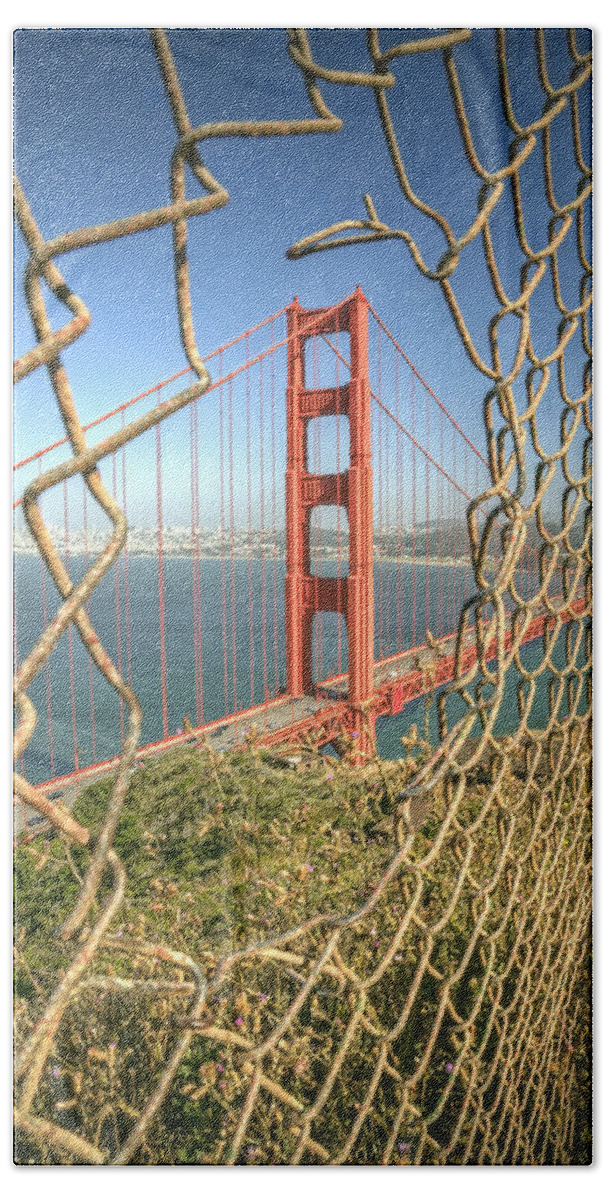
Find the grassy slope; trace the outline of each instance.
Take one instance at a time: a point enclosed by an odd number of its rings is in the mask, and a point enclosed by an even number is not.
[[[222,954],[293,927],[320,912],[342,914],[357,909],[394,854],[393,826],[394,788],[407,778],[413,766],[386,764],[358,771],[329,756],[305,756],[297,764],[260,751],[215,756],[205,749],[178,750],[146,764],[134,774],[114,844],[127,870],[127,896],[113,929],[126,939],[164,943],[201,961],[211,971]],[[16,854],[17,1013],[22,1035],[32,1025],[71,955],[58,934],[75,899],[86,856],[76,848],[68,852],[62,838],[41,836]],[[108,1045],[114,1045],[116,1026],[123,1028],[128,1040],[146,1038],[145,1027],[162,1018],[162,1004],[142,1012],[129,996],[129,1012],[113,995],[94,996],[101,1091],[107,1089]],[[73,1097],[69,1087],[91,1033],[89,1000],[72,1007],[49,1072],[67,1085],[66,1108]],[[144,979],[152,974],[149,957],[105,949],[96,961],[96,970]],[[111,783],[103,782],[88,788],[78,800],[74,814],[95,833],[100,828]],[[288,998],[274,979],[265,984],[261,974],[254,985],[237,994],[233,1020],[246,1008],[246,1020],[251,1024],[246,992],[259,997],[262,986],[272,990],[272,1001],[262,1015],[267,1023]],[[182,1103],[172,1161],[198,1161],[205,1148],[197,1116],[195,1141],[183,1135],[188,1122]],[[135,1104],[150,1087],[145,1073],[132,1084]],[[160,1058],[169,1039],[156,1028],[157,1050],[151,1057]],[[163,1150],[151,1148],[147,1161],[163,1161]],[[92,1110],[101,1102],[93,1082],[89,1101]],[[236,1000],[221,997],[216,1015]],[[79,1108],[79,1120],[89,1126],[93,1117]],[[194,1051],[197,1072],[205,1065],[199,1049]],[[209,1148],[217,1142],[217,1131],[212,1127]],[[51,1099],[63,1088],[51,1082]],[[184,1069],[189,1079],[194,1069],[191,1064]]]
[[[101,950],[94,963],[95,974],[187,984],[191,976],[156,961],[144,944],[163,943],[200,961],[210,976],[225,953],[286,930],[319,913],[349,913],[358,909],[395,853],[393,818],[398,793],[410,776],[415,762],[372,764],[363,772],[326,756],[304,755],[297,765],[257,750],[214,757],[206,748],[175,751],[149,763],[135,772],[114,842],[129,878],[125,903],[114,924],[115,943]],[[41,1109],[113,1153],[146,1100],[175,1041],[177,1020],[186,1013],[190,998],[178,992],[155,996],[87,987],[67,1012],[41,1088]],[[31,1027],[71,954],[57,934],[76,897],[86,855],[57,838],[41,838],[17,850],[17,1017],[20,1037]],[[228,1045],[196,1037],[160,1116],[135,1162],[222,1162],[247,1088],[238,1051]],[[333,1060],[351,1012],[351,996],[319,988],[283,1039],[274,1077],[304,1104],[312,1102]],[[297,971],[255,959],[242,962],[209,1002],[209,1020],[257,1041],[271,1030],[298,991]],[[411,876],[394,882],[368,919],[341,937],[340,949],[352,969],[368,974],[390,943],[414,884]],[[321,1120],[319,1136],[325,1145],[342,1144],[358,1111],[356,1098],[375,1058],[376,1041],[362,1035],[349,1054]],[[422,953],[423,941],[413,928],[367,1008],[385,1028],[396,1022]],[[244,1162],[287,1162],[298,1140],[285,1123],[283,1105],[272,1102],[252,1121]],[[429,977],[419,992],[416,1011],[394,1048],[397,1063],[411,1067],[425,1050],[438,1000],[437,984]],[[462,859],[446,845],[440,861],[426,875],[418,909],[428,921],[438,920],[450,902]],[[472,927],[472,894],[464,892],[445,932],[435,940],[434,967],[449,972],[464,954]],[[423,1111],[431,1113],[446,1086],[446,1065],[458,1051],[449,1025],[441,1028],[418,1101]],[[396,1106],[389,1079],[361,1138],[354,1161],[378,1162]],[[432,846],[446,810],[439,795],[418,816],[412,859],[422,858]],[[95,832],[101,824],[110,785],[102,782],[84,791],[74,812]],[[487,821],[477,834],[477,872],[490,876],[501,854],[494,821]],[[484,966],[475,950],[453,997],[463,1012],[473,1004]],[[459,817],[475,822],[487,789],[471,786]],[[57,1161],[23,1139],[17,1154],[23,1162]],[[509,884],[500,879],[495,895],[498,922],[508,901]],[[324,936],[315,932],[288,948],[312,953]],[[506,954],[517,926],[517,913],[496,946]],[[404,1122],[399,1144],[410,1146],[416,1133]],[[453,1092],[452,1118],[461,1100],[458,1081]],[[580,1055],[586,1060],[586,1032],[582,1029]]]
[[[404,767],[369,768],[364,774],[328,757],[305,757],[296,767],[265,752],[212,756],[207,751],[181,750],[162,756],[139,769],[133,778],[115,839],[115,847],[128,871],[127,901],[120,918],[120,927],[160,938],[195,956],[200,950],[224,952],[235,945],[290,927],[319,912],[355,908],[394,850],[390,812],[394,806],[383,781],[404,778]],[[17,854],[17,921],[32,942],[39,976],[44,965],[57,966],[58,948],[48,945],[49,919],[57,929],[79,890],[61,839],[40,837]],[[95,834],[100,827],[111,783],[104,781],[85,790],[73,812]],[[84,864],[84,856],[74,849],[70,854],[76,870]]]

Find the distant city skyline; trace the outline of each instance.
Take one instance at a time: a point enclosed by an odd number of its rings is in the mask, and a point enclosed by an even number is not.
[[[191,525],[162,524],[163,552],[165,556],[198,554],[202,557],[258,556],[262,553],[284,557],[286,535],[284,525],[273,530],[236,524],[232,526],[203,526],[193,533]],[[423,531],[429,533],[429,552],[435,556],[454,558],[454,546],[460,547],[456,557],[468,560],[468,535],[465,521],[452,518],[432,519],[428,523],[423,519],[414,526],[385,525],[382,529],[374,528],[374,553],[401,557],[410,556],[413,548],[412,539]],[[49,523],[47,527],[58,552],[78,555],[99,553],[107,539],[107,531],[97,528],[69,527],[67,539],[64,526]],[[311,550],[317,558],[327,552],[334,554],[339,546],[341,555],[347,557],[349,548],[348,529],[346,523],[339,534],[334,526],[319,527],[311,543]],[[132,526],[128,529],[126,548],[130,555],[156,556],[158,552],[158,526]],[[14,548],[16,554],[38,554],[36,545],[27,528],[15,529]],[[542,543],[531,529],[528,544]],[[427,554],[425,544],[418,540],[418,549],[423,545],[422,558]]]

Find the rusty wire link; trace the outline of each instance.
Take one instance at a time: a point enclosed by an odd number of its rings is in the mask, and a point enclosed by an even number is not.
[[[313,116],[297,119],[191,124],[165,32],[150,34],[178,135],[170,167],[170,205],[44,240],[17,182],[14,209],[29,252],[24,291],[38,342],[15,365],[15,379],[46,367],[73,455],[29,486],[23,502],[25,519],[62,598],[61,608],[15,676],[16,757],[30,741],[37,716],[27,690],[65,630],[74,625],[91,659],[125,703],[130,722],[101,829],[96,839],[60,804],[15,774],[15,794],[45,816],[66,841],[85,847],[89,862],[63,936],[83,931],[76,951],[18,1056],[16,1124],[31,1142],[50,1148],[57,1162],[115,1163],[145,1161],[146,1139],[197,1039],[230,1052],[235,1092],[210,1162],[247,1163],[247,1143],[270,1145],[266,1161],[281,1163],[568,1163],[576,1160],[581,1086],[572,1046],[589,972],[591,704],[591,267],[584,247],[592,181],[581,138],[579,100],[589,98],[591,55],[579,53],[575,31],[568,31],[569,79],[552,79],[542,29],[533,42],[544,107],[533,122],[519,123],[510,88],[509,33],[497,30],[495,64],[505,123],[512,135],[505,166],[489,171],[475,145],[458,74],[458,48],[472,33],[458,29],[381,48],[382,31],[367,31],[368,62],[356,71],[317,64],[305,30],[289,29],[286,50],[303,77]],[[126,517],[96,471],[99,461],[205,392],[211,381],[197,346],[191,307],[187,250],[187,220],[228,203],[229,195],[204,164],[197,146],[209,138],[301,135],[342,129],[321,94],[319,84],[372,88],[382,136],[406,207],[441,233],[446,245],[432,266],[409,230],[382,222],[370,191],[364,195],[366,217],[335,222],[290,246],[291,259],[355,243],[403,241],[417,270],[440,289],[467,356],[479,374],[491,482],[466,510],[475,590],[459,615],[454,677],[435,702],[441,742],[395,800],[394,841],[387,867],[355,912],[321,913],[271,938],[201,962],[171,947],[134,940],[129,949],[152,963],[149,980],[106,974],[108,953],[128,942],[111,931],[125,891],[125,871],[112,845],[142,727],[139,702],[97,637],[84,605],[126,543]],[[87,330],[91,315],[55,266],[58,255],[171,223],[180,339],[197,381],[97,445],[88,446],[60,353]],[[127,1004],[140,994],[164,997],[167,1057],[152,1070],[149,1094],[115,1144],[104,1143],[101,1117],[95,1130],[65,1127],[43,1110],[41,1080],[62,1020],[92,992],[119,994]],[[414,54],[440,54],[466,161],[479,186],[476,212],[463,214],[464,232],[457,234],[444,214],[413,191],[390,107]],[[41,516],[39,498],[46,490],[78,473],[113,526],[109,541],[75,587]],[[489,353],[476,346],[458,296],[475,286],[462,251],[479,242],[495,301],[486,311]],[[261,987],[279,997],[272,1027],[236,1030],[209,998]],[[494,248],[493,221],[510,204],[521,263],[519,293],[513,296],[503,281]],[[528,233],[523,169],[533,155],[540,159],[548,215],[543,247]],[[578,184],[571,196],[560,194],[556,147],[566,154],[560,115],[568,111]],[[543,441],[550,382],[556,380],[561,402],[559,447],[547,450]],[[532,530],[540,540],[536,590],[524,592],[517,579]],[[507,676],[516,678],[517,728],[510,736],[501,735]],[[72,315],[62,330],[52,330],[41,287],[44,282]],[[293,1074],[298,1045],[312,1034],[320,1046],[314,1071]],[[549,282],[557,313],[553,330],[535,309],[540,281]],[[539,729],[531,718],[542,677],[550,679],[547,719]],[[541,617],[542,647],[533,667],[524,651],[527,629]],[[520,322],[515,348],[504,362],[500,326],[506,317]],[[555,487],[561,488],[561,525],[548,523],[544,501]],[[578,334],[585,363],[577,395],[569,365]],[[186,200],[185,167],[189,166],[204,194]],[[579,259],[576,273],[562,255],[569,237]],[[433,813],[433,836],[425,837],[420,813]]]

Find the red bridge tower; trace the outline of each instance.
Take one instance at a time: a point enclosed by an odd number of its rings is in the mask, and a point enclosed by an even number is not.
[[[370,403],[368,368],[368,303],[359,286],[353,295],[343,302],[330,308],[305,310],[296,298],[287,311],[288,356],[287,407],[286,537],[286,631],[287,691],[294,698],[312,692],[312,624],[315,611],[334,611],[346,615],[348,646],[348,702],[350,707],[349,728],[363,757],[373,748],[373,714],[364,708],[373,697],[374,629],[373,526]],[[311,511],[317,505],[345,506],[349,525],[349,573],[344,579],[311,575],[310,536]],[[349,470],[336,474],[314,474],[307,469],[307,422],[315,417],[348,415],[350,432]],[[343,385],[313,389],[306,387],[304,351],[305,340],[314,336],[347,331],[350,336],[350,381]]]

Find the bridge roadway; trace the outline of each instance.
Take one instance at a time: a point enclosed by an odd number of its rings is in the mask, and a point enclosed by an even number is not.
[[[348,735],[350,709],[347,702],[348,674],[344,674],[326,679],[316,686],[316,695],[297,698],[282,696],[228,717],[201,726],[191,732],[146,745],[138,750],[134,772],[144,761],[177,747],[199,744],[203,738],[212,749],[219,752],[243,747],[249,738],[264,747],[281,746],[293,754],[309,739],[318,745],[329,745]],[[408,703],[447,683],[453,678],[456,635],[452,633],[436,641],[433,648],[424,644],[378,661],[374,668],[374,696],[370,707],[375,718],[399,714]],[[50,799],[59,800],[71,809],[82,788],[109,776],[116,768],[120,759],[114,758],[38,785]],[[522,642],[529,642],[540,637],[546,626],[555,627],[556,618],[549,619],[543,614],[530,622]],[[468,670],[476,658],[475,632],[471,627],[465,635],[461,669]],[[45,818],[28,809],[27,832],[33,834],[48,826]],[[14,835],[20,837],[25,828],[22,803],[15,802]],[[578,599],[560,619],[560,624],[584,611],[586,601]],[[492,639],[487,656],[487,662],[496,657],[496,639]],[[509,629],[505,636],[505,651],[511,646],[511,633]]]

